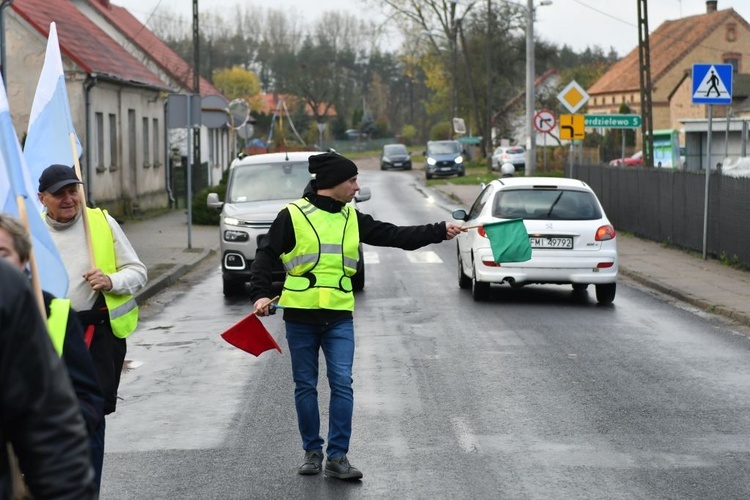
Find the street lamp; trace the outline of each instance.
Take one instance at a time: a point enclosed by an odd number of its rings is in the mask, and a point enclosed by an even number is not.
[[[534,120],[535,96],[535,49],[533,28],[535,7],[533,0],[527,0],[526,15],[526,124],[528,143],[525,168],[526,176],[533,176],[536,172],[536,134],[533,121]],[[542,6],[552,5],[552,0],[543,0],[538,4]]]

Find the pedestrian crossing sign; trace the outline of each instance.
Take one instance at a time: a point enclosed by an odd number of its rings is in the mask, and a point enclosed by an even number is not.
[[[732,88],[733,66],[730,64],[694,64],[692,71],[692,104],[710,104],[729,105],[732,101]]]

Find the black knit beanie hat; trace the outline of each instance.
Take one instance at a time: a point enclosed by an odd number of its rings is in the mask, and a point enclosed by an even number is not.
[[[357,175],[358,171],[357,167],[352,161],[337,153],[329,152],[313,155],[309,157],[309,172],[315,175],[316,187],[319,189],[325,189],[333,187]]]

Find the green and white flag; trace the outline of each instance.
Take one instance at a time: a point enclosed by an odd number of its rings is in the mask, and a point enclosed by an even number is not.
[[[530,260],[532,250],[530,244],[529,237],[522,219],[514,219],[503,221],[484,224],[483,228],[490,242],[494,260],[497,263],[524,262]]]

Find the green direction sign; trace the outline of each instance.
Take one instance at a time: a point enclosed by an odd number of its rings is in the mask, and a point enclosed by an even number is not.
[[[589,128],[637,128],[641,126],[642,120],[640,115],[630,114],[610,114],[606,115],[584,115],[585,123],[585,127]]]

